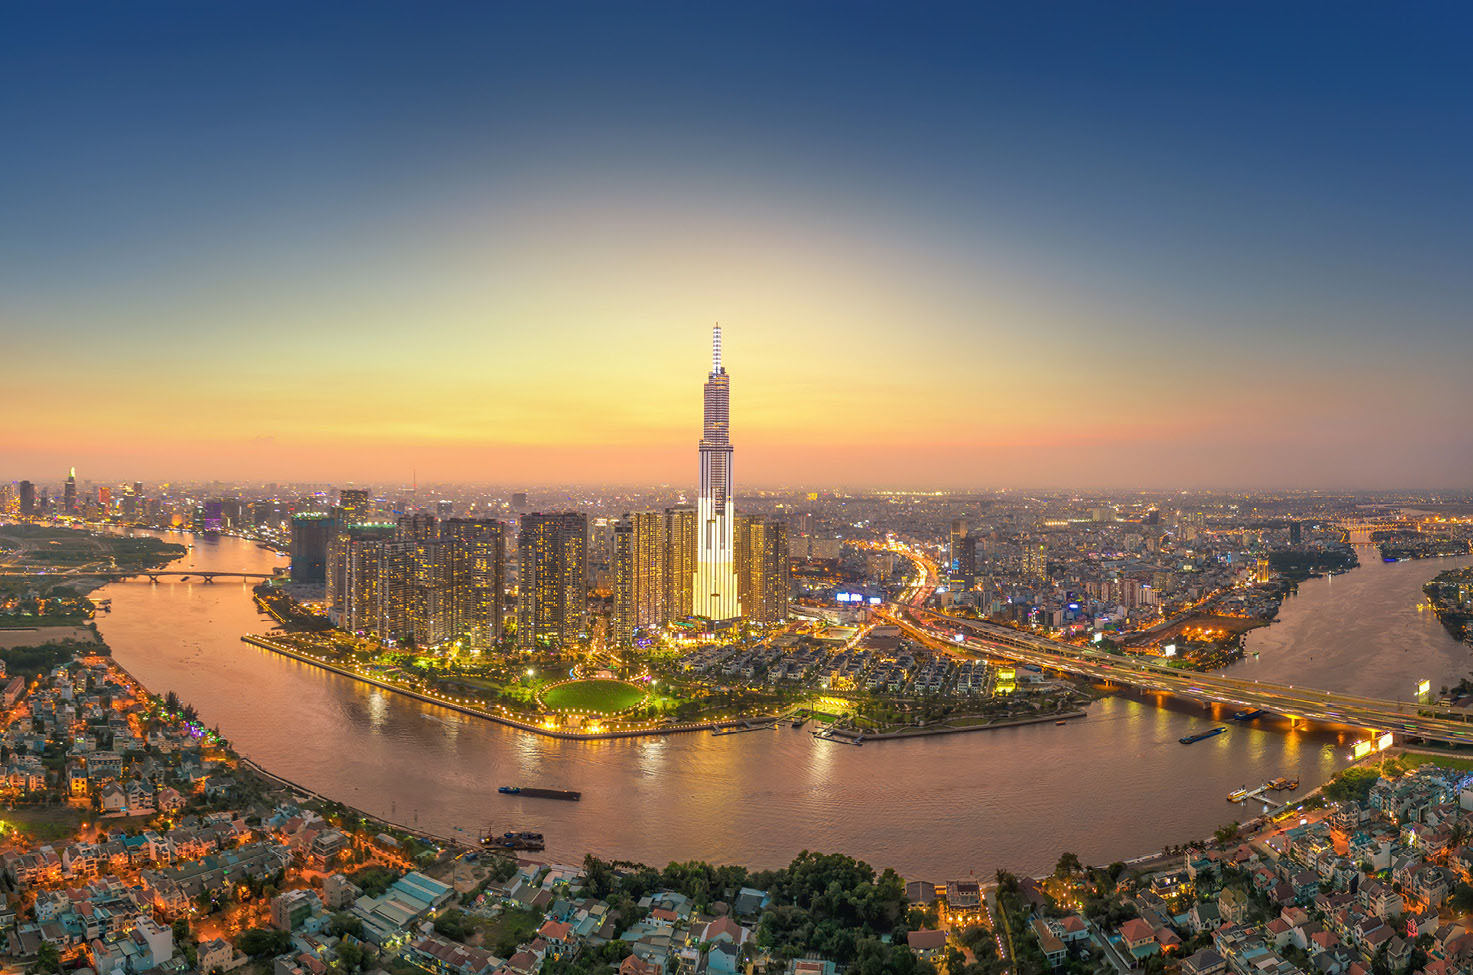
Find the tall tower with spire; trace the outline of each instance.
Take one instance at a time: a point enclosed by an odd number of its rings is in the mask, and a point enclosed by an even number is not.
[[[730,379],[722,363],[722,330],[718,324],[713,331],[712,368],[704,387],[704,413],[703,434],[699,445],[700,475],[697,515],[696,563],[693,584],[693,614],[717,621],[731,620],[741,616],[734,556],[734,505],[732,495],[732,465],[733,449],[730,439]]]

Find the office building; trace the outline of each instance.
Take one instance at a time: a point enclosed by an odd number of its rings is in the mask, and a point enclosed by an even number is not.
[[[19,506],[21,515],[32,515],[40,513],[37,504],[35,484],[27,479],[19,482]]]
[[[738,618],[741,614],[734,560],[734,513],[732,468],[733,448],[730,439],[730,379],[722,364],[722,332],[718,325],[713,331],[712,368],[704,387],[703,433],[699,446],[699,494],[697,506],[697,531],[696,568],[693,586],[694,615],[720,622]]]
[[[560,649],[577,643],[587,629],[587,519],[582,513],[531,513],[520,517],[518,536],[519,589],[518,594],[518,647],[528,651],[543,648]]]
[[[63,509],[66,514],[77,514],[77,490],[75,468],[72,466],[64,487],[64,500]]]
[[[766,516],[738,515],[735,523],[734,538],[740,601],[745,618],[764,623],[780,622],[788,618],[791,593],[791,581],[786,524],[782,520]]]

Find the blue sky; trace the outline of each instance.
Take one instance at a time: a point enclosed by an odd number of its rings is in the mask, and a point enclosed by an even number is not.
[[[560,480],[595,455],[619,479],[677,480],[691,464],[705,328],[719,318],[730,326],[736,436],[749,480],[880,482],[866,444],[884,437],[912,481],[958,485],[1070,483],[1083,469],[1106,484],[1466,485],[1473,470],[1469,395],[1473,129],[1469,10],[1454,4],[518,4],[140,4],[12,7],[0,39],[0,213],[0,324],[18,363],[16,471],[76,463],[109,475],[390,477],[379,443],[446,477]],[[208,407],[168,428],[108,406],[165,359],[180,390]],[[343,412],[364,385],[389,392]]]

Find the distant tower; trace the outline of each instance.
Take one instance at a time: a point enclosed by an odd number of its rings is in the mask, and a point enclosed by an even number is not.
[[[703,435],[699,445],[700,481],[697,508],[697,550],[693,589],[693,614],[717,621],[736,619],[741,615],[734,561],[734,504],[732,496],[732,465],[733,449],[730,439],[730,381],[722,363],[722,330],[718,325],[713,329],[713,351],[712,368],[704,387],[704,412]]]
[[[76,477],[75,467],[72,467],[65,483],[64,492],[64,511],[68,514],[75,514],[77,510]]]

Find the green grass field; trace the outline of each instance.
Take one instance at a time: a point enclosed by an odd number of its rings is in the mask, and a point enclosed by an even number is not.
[[[552,688],[542,694],[543,703],[552,710],[610,713],[624,710],[637,704],[645,697],[644,691],[627,682],[604,679],[589,679],[576,681]]]

